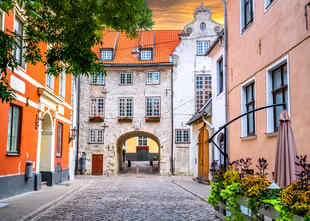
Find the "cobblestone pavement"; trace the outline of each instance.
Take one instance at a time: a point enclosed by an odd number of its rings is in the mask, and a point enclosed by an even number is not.
[[[119,176],[91,178],[90,185],[66,198],[59,203],[50,208],[32,220],[138,220],[215,220],[213,209],[210,205],[200,199],[185,191],[171,182],[171,178],[162,176],[150,175],[123,175]]]

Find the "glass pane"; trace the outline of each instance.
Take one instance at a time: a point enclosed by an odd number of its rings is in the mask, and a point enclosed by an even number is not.
[[[132,74],[131,73],[127,73],[127,84],[131,84],[132,82]]]
[[[252,113],[248,115],[248,126],[249,126],[248,130],[249,134],[254,134],[254,126],[253,122],[254,118],[254,113]]]
[[[132,99],[127,99],[126,109],[126,113],[127,117],[132,117]]]
[[[155,84],[159,84],[159,72],[155,72],[154,74],[153,72],[153,80],[154,78],[153,83]]]
[[[145,115],[149,116],[152,116],[152,98],[147,98],[147,111],[146,109],[147,114]]]
[[[12,133],[11,135],[12,123],[12,116],[13,108],[14,107],[10,106],[9,111],[9,116],[8,127],[8,131],[7,146],[7,151],[10,151],[11,147],[11,139]]]
[[[19,126],[19,108],[15,107],[13,107],[12,125],[12,135],[11,151],[13,152],[17,152],[18,146]]]
[[[281,87],[281,69],[279,69],[281,68],[277,69],[273,72],[272,76],[273,82],[273,90],[275,90]]]
[[[150,72],[148,73],[147,74],[147,84],[151,84],[152,82],[152,73]]]
[[[283,86],[287,85],[287,65],[286,64],[282,67],[283,69],[282,68],[283,73]]]

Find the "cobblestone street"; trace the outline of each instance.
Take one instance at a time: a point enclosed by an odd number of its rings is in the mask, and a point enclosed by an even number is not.
[[[65,198],[61,201],[36,217],[31,220],[215,220],[213,209],[210,205],[174,184],[169,177],[144,175],[121,175],[123,176],[101,177],[89,177],[89,182],[83,188],[71,195]]]

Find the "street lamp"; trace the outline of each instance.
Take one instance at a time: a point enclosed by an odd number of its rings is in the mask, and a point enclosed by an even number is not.
[[[140,45],[138,46],[136,46],[132,52],[132,53],[136,59],[137,58],[138,58],[142,49],[142,46]]]
[[[71,129],[71,136],[69,138],[69,145],[73,139],[74,140],[77,135],[78,131],[79,130],[75,127],[76,128]]]

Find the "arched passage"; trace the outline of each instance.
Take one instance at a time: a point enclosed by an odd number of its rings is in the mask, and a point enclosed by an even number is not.
[[[52,134],[53,130],[52,119],[50,115],[46,113],[43,118],[42,125],[41,135],[40,154],[40,172],[42,172],[51,171],[52,169],[52,143]]]
[[[160,150],[161,144],[160,146],[160,141],[157,136],[156,136],[151,133],[143,131],[132,131],[127,133],[126,133],[119,137],[117,141],[117,149],[118,171],[122,170],[121,169],[122,164],[123,160],[123,146],[126,140],[127,140],[134,137],[138,137],[140,136],[147,137],[155,141],[158,146],[158,167],[160,167]]]

